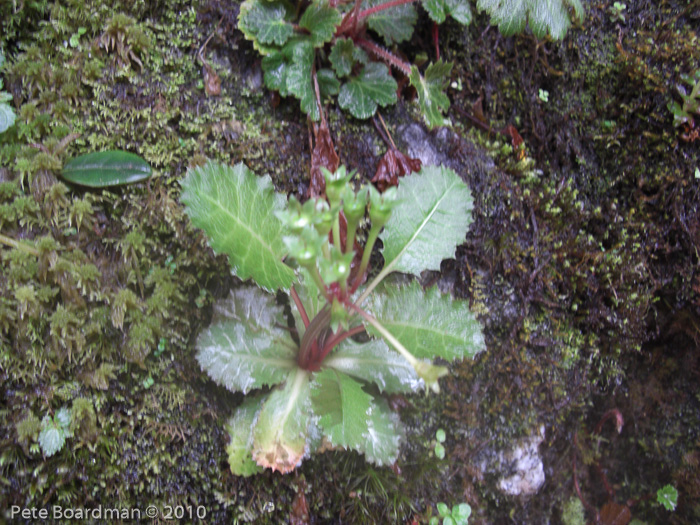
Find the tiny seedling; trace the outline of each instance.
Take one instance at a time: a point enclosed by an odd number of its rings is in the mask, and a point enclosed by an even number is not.
[[[658,490],[656,494],[658,503],[663,506],[666,510],[670,511],[674,511],[677,505],[678,497],[678,492],[673,485],[667,485],[662,488]]]
[[[468,520],[471,514],[471,508],[467,503],[463,503],[453,506],[451,510],[445,503],[441,502],[437,504],[437,508],[440,518],[435,516],[430,519],[429,524],[432,525],[438,525],[442,517],[442,525],[468,525]]]
[[[468,187],[455,172],[443,167],[427,167],[403,178],[401,184],[382,193],[368,185],[356,190],[343,166],[334,173],[325,171],[325,198],[312,198],[303,203],[274,193],[270,177],[256,177],[245,165],[229,166],[213,163],[190,170],[183,182],[182,199],[194,225],[204,230],[214,251],[227,254],[235,275],[258,284],[239,286],[226,299],[214,304],[214,322],[197,338],[198,361],[210,377],[233,392],[258,392],[247,397],[226,426],[231,439],[227,449],[233,474],[250,475],[265,467],[288,473],[313,451],[331,448],[352,449],[364,454],[368,461],[382,465],[392,464],[398,457],[402,426],[380,393],[403,393],[425,388],[438,391],[438,379],[449,372],[445,366],[431,363],[435,356],[447,361],[473,356],[484,348],[482,329],[464,301],[454,301],[434,287],[425,290],[414,280],[401,284],[388,278],[394,271],[417,276],[426,269],[439,270],[441,260],[454,255],[456,245],[463,241],[471,219],[472,199]],[[378,238],[383,242],[384,267],[370,280],[370,258]],[[294,325],[288,326],[284,310],[273,294],[280,289],[289,293]],[[368,212],[371,225],[363,249],[356,241],[358,226]]]
[[[444,459],[445,455],[445,450],[444,443],[446,439],[446,432],[442,429],[438,429],[435,436],[436,442],[434,449],[435,456],[439,459]]]
[[[539,89],[538,96],[538,97],[542,102],[547,103],[549,100],[549,93],[547,90]]]
[[[40,447],[45,456],[50,457],[63,448],[66,438],[72,437],[72,433],[70,429],[71,421],[71,410],[64,408],[58,410],[54,416],[45,415],[41,423],[41,430],[38,437]]]
[[[610,18],[613,23],[619,22],[624,24],[625,20],[624,12],[626,9],[626,4],[619,2],[614,2],[610,9]]]

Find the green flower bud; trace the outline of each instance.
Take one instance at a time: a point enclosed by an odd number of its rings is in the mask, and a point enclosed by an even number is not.
[[[324,240],[313,228],[305,228],[299,235],[291,236],[285,236],[283,240],[289,252],[289,256],[295,259],[303,268],[315,263],[317,257],[321,252],[321,247]]]
[[[439,393],[440,389],[439,388],[438,379],[448,374],[448,367],[434,365],[427,361],[416,361],[413,365],[417,374],[434,393]]]
[[[332,207],[340,204],[342,191],[347,187],[353,173],[347,174],[345,166],[341,166],[334,174],[324,168],[321,168],[323,174],[326,182],[325,193]]]
[[[366,187],[361,188],[357,195],[349,185],[342,191],[343,210],[349,223],[356,223],[364,216],[368,200],[368,191]]]
[[[338,333],[338,328],[341,327],[345,330],[348,330],[348,325],[349,315],[347,310],[345,306],[335,297],[331,306],[331,321],[330,325],[331,329],[334,333]]]
[[[392,187],[381,193],[372,186],[370,186],[369,189],[370,205],[369,214],[373,227],[381,227],[389,220],[392,211],[397,202],[397,192],[396,187]]]
[[[313,210],[307,206],[309,201],[302,206],[293,194],[289,199],[287,209],[275,212],[275,214],[289,230],[295,233],[298,233],[311,224],[313,217]]]
[[[323,280],[326,285],[330,285],[333,283],[346,282],[351,270],[351,263],[354,256],[354,252],[343,254],[338,247],[332,245],[330,253],[331,255],[330,260],[324,259],[321,260],[319,269]]]

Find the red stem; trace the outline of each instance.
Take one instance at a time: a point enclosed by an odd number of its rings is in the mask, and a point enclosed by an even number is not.
[[[354,39],[354,43],[364,48],[391,65],[402,71],[407,77],[411,72],[411,68],[409,64],[401,60],[388,51],[371,42],[358,37]]]
[[[309,327],[310,321],[308,315],[293,285],[292,284],[290,291],[291,295],[293,299],[304,324],[305,329]]]
[[[330,339],[324,346],[321,352],[321,360],[323,360],[332,349],[344,340],[352,336],[360,333],[366,330],[365,329],[364,326],[360,325],[349,330],[336,335],[330,338]]]

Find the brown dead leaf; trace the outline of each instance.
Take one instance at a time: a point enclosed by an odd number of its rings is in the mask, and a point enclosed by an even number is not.
[[[412,158],[404,154],[396,148],[391,147],[382,158],[379,163],[375,175],[371,180],[376,185],[380,192],[384,192],[389,187],[398,185],[398,178],[413,172],[419,172],[422,166],[420,159]]]
[[[326,121],[322,119],[321,123],[313,127],[315,141],[315,145],[312,154],[310,176],[310,183],[307,195],[309,197],[317,197],[325,194],[325,180],[322,173],[321,168],[325,168],[333,173],[338,169],[339,163],[339,158],[335,150]]]

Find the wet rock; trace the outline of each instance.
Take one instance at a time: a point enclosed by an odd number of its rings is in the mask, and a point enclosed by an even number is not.
[[[542,425],[536,434],[516,441],[513,448],[499,453],[500,471],[504,473],[497,485],[500,490],[506,494],[516,496],[530,496],[536,493],[541,488],[545,481],[543,465],[538,449],[545,436],[545,429]]]

